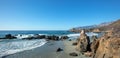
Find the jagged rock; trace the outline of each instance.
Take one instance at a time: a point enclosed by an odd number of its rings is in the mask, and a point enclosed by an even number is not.
[[[119,58],[120,56],[120,38],[111,38],[109,39],[101,38],[99,42],[99,45],[96,51],[94,58]]]
[[[70,56],[78,56],[78,54],[74,52],[73,53],[69,53]]]
[[[108,33],[106,34],[102,37],[96,40],[94,40],[91,46],[92,53],[94,53],[93,56],[93,58],[120,58],[120,38],[116,37],[111,37],[113,36],[109,34],[111,33]]]
[[[90,50],[90,41],[88,36],[86,35],[84,30],[82,30],[81,33],[80,37],[78,41],[78,43],[76,49],[77,50],[81,52],[85,52],[89,50]]]

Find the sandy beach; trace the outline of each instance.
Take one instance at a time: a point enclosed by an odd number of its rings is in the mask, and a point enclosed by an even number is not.
[[[72,46],[72,43],[75,41],[70,41],[67,40],[63,41],[49,41],[44,45],[38,48],[37,48],[30,50],[25,51],[17,53],[3,57],[1,58],[88,58],[90,57],[86,57],[83,55],[78,54],[80,55],[78,56],[70,56],[69,53],[74,52],[78,53],[79,52],[75,51],[75,46]],[[57,48],[59,48],[59,47],[63,49],[64,50],[60,52],[56,52]]]

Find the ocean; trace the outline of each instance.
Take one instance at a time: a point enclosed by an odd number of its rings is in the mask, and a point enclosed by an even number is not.
[[[64,30],[52,30],[48,31],[50,30],[46,31],[40,30],[42,31],[0,31],[0,38],[4,37],[6,34],[11,34],[16,37],[18,38],[14,39],[0,39],[0,57],[7,55],[16,53],[21,52],[26,50],[30,50],[41,46],[45,44],[46,43],[48,42],[44,39],[40,39],[30,40],[22,40],[22,38],[29,37],[30,36],[34,36],[35,34],[44,35],[51,35],[64,36],[62,35],[66,36],[70,37],[68,38],[73,40],[79,38],[80,34],[81,33],[75,33]],[[88,36],[97,35],[99,34],[96,33],[87,33]],[[20,36],[21,35],[23,36]]]

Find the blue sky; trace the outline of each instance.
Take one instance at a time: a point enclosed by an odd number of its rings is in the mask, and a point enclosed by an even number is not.
[[[113,21],[119,19],[120,19],[120,0],[0,0],[0,30],[66,30],[75,27],[81,26],[85,26],[89,25],[98,24],[104,22]]]

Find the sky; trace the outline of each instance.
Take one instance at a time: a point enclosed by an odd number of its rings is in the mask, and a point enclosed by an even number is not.
[[[0,0],[0,30],[67,30],[74,27],[85,26],[97,24],[99,24],[103,22],[116,21],[114,20],[120,19],[120,0]]]

